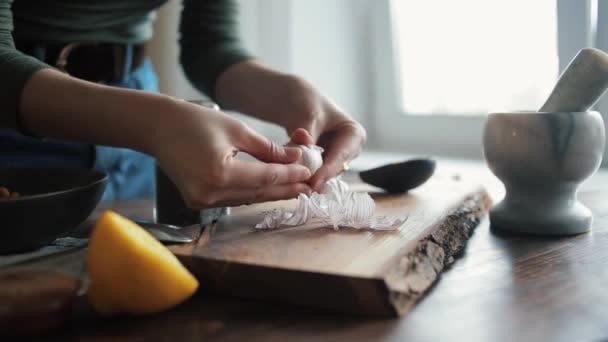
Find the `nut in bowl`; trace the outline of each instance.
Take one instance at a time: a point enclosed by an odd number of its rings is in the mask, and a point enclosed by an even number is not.
[[[494,113],[489,115],[486,121],[483,139],[484,158],[490,169],[504,184],[506,191],[506,197],[491,210],[490,217],[492,227],[501,230],[519,233],[556,236],[577,234],[589,231],[592,223],[592,213],[576,199],[578,188],[583,181],[597,171],[602,159],[605,141],[604,123],[600,114],[593,111],[588,112],[528,112]]]

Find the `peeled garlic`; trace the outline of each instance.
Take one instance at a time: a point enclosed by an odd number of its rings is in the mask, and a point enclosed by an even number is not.
[[[323,164],[322,153],[324,151],[321,147],[314,145],[297,145],[302,150],[302,154],[300,159],[296,163],[304,166],[308,168],[313,175]]]

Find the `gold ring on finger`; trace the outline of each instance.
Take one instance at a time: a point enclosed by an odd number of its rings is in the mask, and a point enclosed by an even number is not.
[[[343,165],[343,170],[341,171],[345,172],[343,171],[348,171],[350,168],[350,166],[348,162],[344,162]]]

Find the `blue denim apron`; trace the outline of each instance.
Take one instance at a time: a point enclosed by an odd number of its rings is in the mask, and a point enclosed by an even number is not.
[[[154,196],[155,184],[154,159],[147,155],[128,149],[103,146],[97,146],[53,139],[41,139],[25,136],[15,130],[7,129],[0,129],[0,168],[18,167],[22,168],[27,167],[38,168],[42,167],[55,168],[89,168],[93,167],[108,174],[109,180],[102,200],[106,201],[119,199],[150,198]],[[150,59],[148,57],[139,68],[125,74],[120,82],[106,84],[112,86],[154,92],[159,92],[158,79]],[[126,63],[131,64],[131,58],[128,57]]]

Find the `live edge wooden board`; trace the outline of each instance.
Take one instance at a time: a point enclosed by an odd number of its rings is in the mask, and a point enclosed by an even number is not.
[[[380,232],[344,228],[337,231],[320,225],[311,225],[267,231],[254,231],[252,227],[261,220],[263,212],[278,206],[294,206],[294,201],[274,202],[236,208],[216,225],[208,227],[196,243],[171,247],[173,251],[188,268],[200,279],[202,289],[229,295],[268,300],[342,312],[390,316],[402,315],[408,312],[416,302],[438,279],[439,275],[463,249],[468,238],[491,206],[491,198],[482,186],[450,177],[435,176],[423,186],[406,195],[388,195],[360,184],[352,184],[357,190],[370,191],[376,202],[378,214],[408,219],[398,231]]]

